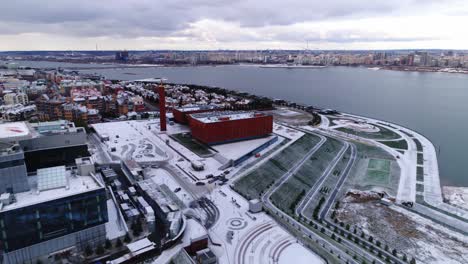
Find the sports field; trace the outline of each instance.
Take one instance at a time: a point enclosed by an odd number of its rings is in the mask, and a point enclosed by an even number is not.
[[[381,159],[370,159],[369,161],[367,170],[366,175],[366,180],[370,182],[370,183],[381,184],[388,184],[389,182],[391,160]]]

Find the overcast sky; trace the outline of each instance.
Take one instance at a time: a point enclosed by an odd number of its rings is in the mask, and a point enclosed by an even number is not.
[[[419,48],[468,49],[468,1],[464,0],[78,0],[16,0],[12,1],[2,0],[0,20],[0,50],[86,50],[95,49],[97,43],[99,50],[122,49],[303,49],[394,49]]]

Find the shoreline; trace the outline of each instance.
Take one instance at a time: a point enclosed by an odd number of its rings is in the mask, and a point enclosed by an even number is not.
[[[443,73],[468,74],[468,68],[436,67],[429,67],[409,66],[403,65],[399,66],[383,65],[369,65],[365,64],[355,65],[287,65],[283,63],[269,64],[240,62],[236,63],[188,64],[165,64],[137,63],[133,62],[127,63],[123,63],[104,61],[106,62],[78,61],[54,60],[48,60],[44,59],[38,60],[25,59],[7,60],[0,59],[0,62],[10,62],[18,64],[17,62],[38,62],[61,63],[73,64],[77,65],[76,67],[72,66],[68,67],[59,67],[74,70],[105,69],[145,68],[167,68],[190,67],[210,67],[233,66],[256,67],[264,69],[321,69],[329,67],[340,67],[363,68],[374,71],[381,70],[385,70],[403,72],[434,73]],[[44,69],[53,68],[55,67],[28,67],[35,69]],[[89,65],[90,67],[83,66],[81,67],[78,65]],[[96,66],[94,65],[100,65],[103,67]]]

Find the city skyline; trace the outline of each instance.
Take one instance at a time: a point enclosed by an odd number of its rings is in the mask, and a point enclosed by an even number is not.
[[[399,49],[465,49],[468,45],[468,37],[462,34],[464,21],[468,11],[468,3],[456,0],[440,3],[436,1],[394,1],[390,3],[376,3],[372,1],[335,1],[324,3],[317,1],[292,1],[286,6],[279,1],[260,2],[239,1],[235,2],[219,1],[215,3],[208,1],[135,1],[131,3],[124,1],[104,1],[94,2],[86,1],[78,6],[74,3],[67,1],[46,1],[40,2],[24,0],[19,3],[3,3],[4,13],[0,19],[0,51],[29,50],[133,50],[216,50],[220,49],[239,50],[277,49],[286,50],[376,50]]]

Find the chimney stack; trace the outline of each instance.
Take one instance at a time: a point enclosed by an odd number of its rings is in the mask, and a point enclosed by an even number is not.
[[[166,110],[165,93],[165,89],[162,83],[161,83],[158,88],[159,98],[160,117],[160,131],[166,131]]]

